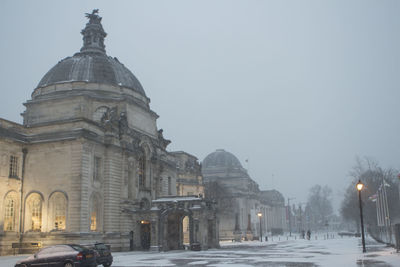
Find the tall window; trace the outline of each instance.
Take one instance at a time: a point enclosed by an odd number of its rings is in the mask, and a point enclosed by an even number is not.
[[[168,177],[168,195],[171,195],[172,193],[172,184],[171,177]]]
[[[133,190],[134,192],[134,178],[132,174],[132,170],[130,168],[128,171],[128,199],[133,199],[134,194]]]
[[[42,227],[42,199],[40,195],[36,193],[33,193],[28,197],[27,202],[27,206],[26,217],[25,217],[27,225],[27,229],[29,229],[32,231],[41,231]]]
[[[11,155],[10,158],[9,175],[9,177],[14,177],[14,178],[18,177],[18,157]]]
[[[93,179],[95,181],[100,181],[101,179],[101,172],[102,174],[101,167],[101,158],[95,156],[94,158],[94,162]]]
[[[143,155],[139,157],[138,168],[139,186],[143,188],[146,184],[146,175],[145,170],[146,166],[145,161],[145,156]]]
[[[96,231],[97,229],[97,214],[96,210],[92,210],[91,214],[89,215],[91,216],[90,221],[90,230],[92,231]]]
[[[14,193],[9,193],[5,199],[4,221],[4,231],[15,231],[16,214],[17,210],[17,199]]]
[[[95,195],[93,195],[91,199],[90,210],[90,230],[93,231],[99,231],[100,229],[100,224],[99,226],[100,218],[100,203],[98,197]]]
[[[66,228],[66,218],[67,202],[66,198],[63,193],[59,192],[57,192],[52,195],[50,205],[51,203],[51,209],[53,220],[54,225],[54,229],[59,230],[65,230]]]
[[[159,179],[159,194],[162,195],[163,195],[163,179],[161,176]]]

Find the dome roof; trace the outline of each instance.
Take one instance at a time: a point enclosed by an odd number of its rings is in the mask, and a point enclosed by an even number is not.
[[[116,59],[106,55],[104,39],[107,35],[104,30],[101,23],[101,17],[97,15],[98,10],[93,10],[92,14],[86,13],[86,17],[90,20],[82,31],[83,39],[83,46],[80,51],[73,56],[62,60],[46,73],[46,75],[39,81],[38,87],[42,87],[59,83],[79,81],[84,82],[99,83],[125,87],[133,90],[145,96],[144,90],[137,78],[122,64]]]
[[[116,59],[101,53],[77,53],[72,57],[68,57],[62,60],[45,74],[37,86],[42,87],[58,83],[80,81],[107,84],[129,88],[145,96],[144,89],[138,80],[129,69],[128,69]]]
[[[233,154],[222,149],[217,149],[216,151],[210,154],[203,160],[202,164],[203,168],[211,168],[215,167],[220,168],[242,168],[242,166],[240,162]]]
[[[279,191],[275,190],[264,190],[266,191],[261,191],[261,196],[262,200],[270,205],[274,206],[275,205],[284,205],[285,201],[284,197],[283,196]]]

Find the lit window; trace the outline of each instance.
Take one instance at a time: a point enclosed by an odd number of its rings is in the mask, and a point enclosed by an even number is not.
[[[15,227],[16,207],[16,197],[10,194],[8,194],[5,200],[5,205],[4,224],[4,231],[15,231]]]
[[[18,177],[18,157],[11,155],[10,158],[9,175],[9,177],[14,177],[14,178]]]
[[[55,193],[53,202],[54,208],[54,212],[53,217],[54,215],[54,229],[59,230],[65,230],[66,226],[66,200],[63,194],[61,193]]]
[[[90,210],[90,231],[99,231],[100,229],[100,223],[99,225],[100,219],[100,209],[99,200],[98,196],[94,195],[93,195],[91,199]]]
[[[30,205],[31,211],[31,230],[36,231],[41,231],[42,223],[42,202],[40,198],[40,196],[36,195],[32,197]]]
[[[97,229],[97,220],[96,211],[92,211],[91,213],[90,226],[90,230],[92,231],[96,231]]]

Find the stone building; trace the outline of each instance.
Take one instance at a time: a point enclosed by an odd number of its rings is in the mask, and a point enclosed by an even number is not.
[[[260,191],[258,185],[248,174],[239,161],[233,154],[222,149],[219,149],[205,157],[202,163],[202,172],[204,177],[206,197],[217,202],[218,217],[219,223],[219,234],[220,240],[251,240],[260,236],[260,224],[263,234],[272,229],[268,224],[274,222],[273,227],[284,228],[282,217],[285,213],[284,207],[276,208],[275,203],[268,201],[269,191]],[[261,213],[261,224],[259,218],[257,213]]]
[[[204,194],[204,189],[203,178],[201,172],[201,166],[198,161],[196,157],[186,152],[181,151],[171,152],[171,154],[176,158],[177,176],[176,187],[177,195],[180,196],[198,197],[203,198]],[[190,243],[189,236],[190,236],[189,231],[190,230],[188,217],[185,217],[183,221],[183,228],[184,244],[187,245]]]
[[[201,166],[198,161],[196,157],[186,152],[180,151],[170,153],[175,156],[177,166],[177,175],[178,175],[176,184],[177,188],[177,195],[182,196],[204,196],[204,188],[203,179],[201,171]]]
[[[190,243],[199,243],[204,248],[218,246],[215,212],[213,205],[198,197],[175,197],[177,176],[176,159],[174,154],[167,152],[166,148],[170,141],[164,138],[156,123],[158,116],[149,106],[150,101],[139,81],[118,59],[107,55],[104,43],[106,35],[96,10],[86,15],[89,20],[82,32],[84,45],[79,52],[63,59],[46,73],[32,93],[32,98],[26,102],[22,125],[0,118],[0,254],[19,252],[28,252],[37,247],[60,243],[87,243],[98,241],[110,244],[113,250],[153,249],[160,250],[183,248],[182,221],[186,216],[189,223]]]
[[[267,232],[270,232],[272,234],[280,234],[287,229],[286,218],[286,211],[285,200],[283,196],[279,191],[275,190],[264,190],[260,192],[260,200],[266,207],[265,213],[269,215],[266,218],[266,226]]]

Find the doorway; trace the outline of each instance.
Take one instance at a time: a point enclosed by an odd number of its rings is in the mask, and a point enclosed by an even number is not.
[[[143,220],[141,221],[140,230],[141,246],[143,250],[147,250],[150,248],[150,244],[151,236],[150,234],[151,226],[149,221],[145,221]]]
[[[169,214],[167,220],[167,234],[168,250],[174,250],[181,249],[182,247],[183,236],[182,235],[182,223],[181,215],[176,213],[172,213],[174,214]]]

